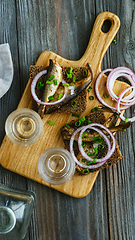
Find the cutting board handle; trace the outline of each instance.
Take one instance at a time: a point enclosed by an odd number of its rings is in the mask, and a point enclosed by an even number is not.
[[[80,60],[78,60],[82,62],[82,65],[87,62],[90,63],[92,68],[93,72],[97,74],[97,73],[101,71],[101,66],[102,60],[107,50],[110,45],[116,34],[119,29],[120,25],[120,21],[117,15],[114,14],[110,12],[102,12],[97,16],[91,35],[87,48],[84,54]],[[109,31],[105,33],[102,30],[103,25],[106,20],[109,20],[111,25]]]

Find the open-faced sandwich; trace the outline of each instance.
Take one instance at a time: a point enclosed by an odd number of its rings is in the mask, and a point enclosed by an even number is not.
[[[95,91],[97,99],[103,104],[101,107],[96,107],[86,116],[80,117],[77,121],[73,121],[63,126],[60,130],[65,146],[70,152],[76,163],[76,170],[82,174],[88,174],[88,173],[106,168],[118,162],[122,157],[119,147],[114,136],[115,132],[124,130],[130,126],[131,122],[135,121],[135,117],[127,120],[121,113],[121,111],[126,109],[135,103],[135,74],[129,69],[121,67],[114,69],[107,69],[100,73],[95,83]],[[89,86],[92,80],[92,72],[89,64],[81,68],[65,67],[60,66],[58,63],[50,59],[49,66],[45,67],[33,66],[30,67],[31,91],[33,98],[33,109],[37,111],[42,118],[45,114],[49,114],[55,112],[75,113],[76,115],[82,115],[85,110],[88,96],[87,95],[88,91],[86,91],[92,87]],[[113,87],[115,83],[115,79],[121,76],[125,76],[129,81],[130,85],[124,83],[124,88],[119,96],[113,92]],[[107,95],[104,95],[104,99],[100,95],[99,88],[106,86],[107,92]],[[107,78],[106,85],[101,81],[104,73],[110,72]],[[118,126],[114,126],[119,116],[125,123]],[[106,97],[111,97],[112,106],[105,101]],[[112,113],[111,117],[106,119],[105,111]],[[116,104],[114,108],[114,100]]]
[[[118,126],[115,126],[117,120],[119,115],[115,112],[107,120],[104,113],[107,111],[111,111],[109,108],[100,107],[96,108],[94,112],[90,112],[89,116],[84,116],[77,120],[72,122],[65,125],[61,128],[61,132],[62,138],[65,144],[66,149],[70,151],[76,163],[76,170],[83,174],[89,174],[87,173],[110,167],[112,165],[118,162],[122,157],[119,147],[113,135],[116,131],[122,131],[129,127],[131,124],[130,122],[124,123]]]
[[[49,114],[53,112],[81,113],[85,110],[86,106],[87,98],[87,93],[86,89],[90,84],[92,80],[92,73],[89,63],[84,67],[77,68],[69,67],[64,67],[60,66],[57,62],[50,59],[49,62],[49,66],[45,67],[41,66],[42,67],[36,66],[30,66],[29,70],[30,74],[30,78],[32,82],[31,87],[31,91],[33,98],[33,109],[37,111],[42,118],[44,114]]]

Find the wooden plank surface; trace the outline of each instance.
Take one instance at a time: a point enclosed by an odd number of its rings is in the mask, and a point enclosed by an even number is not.
[[[64,193],[77,198],[84,197],[90,192],[99,172],[91,173],[85,176],[81,176],[76,172],[70,181],[64,184],[59,186],[47,184],[47,183],[43,181],[38,172],[37,168],[38,160],[41,154],[46,150],[53,147],[65,147],[60,133],[60,128],[65,124],[73,120],[72,114],[56,113],[57,114],[45,115],[42,120],[43,122],[43,131],[42,135],[38,141],[34,144],[26,147],[17,145],[11,142],[11,141],[6,135],[3,141],[2,145],[0,149],[0,162],[3,167],[14,172],[41,183],[53,188]],[[94,93],[94,87],[95,81],[98,75],[101,70],[101,65],[103,57],[108,48],[108,47],[114,38],[120,26],[120,20],[116,15],[109,12],[103,12],[97,16],[88,45],[86,51],[80,60],[76,61],[67,60],[56,54],[52,52],[48,51],[44,51],[39,57],[37,61],[36,65],[41,66],[47,66],[49,59],[53,59],[57,61],[61,66],[68,67],[70,66],[75,67],[80,67],[85,66],[88,62],[91,66],[93,75],[92,85],[92,91],[89,93],[94,96],[94,100],[92,103],[88,100],[87,106],[85,111],[82,116],[86,116],[92,109],[101,104],[96,100],[96,96]],[[28,107],[31,108],[32,98],[30,90],[31,81],[29,80],[23,95],[19,104],[18,108],[24,108]],[[114,86],[114,90],[117,95],[119,95],[122,89],[126,88],[126,84],[120,82],[118,80]],[[106,91],[104,85],[107,77],[102,77],[99,89],[100,95],[103,96]],[[109,31],[105,33],[101,30],[104,23],[108,18],[111,22],[111,27]],[[114,101],[110,98],[108,98],[107,101],[109,105],[114,105]],[[49,119],[56,124],[53,126],[48,125],[48,121]]]
[[[112,44],[106,54],[103,61],[102,68],[121,66],[126,66],[135,71],[135,50],[134,46],[135,34],[135,11],[134,13],[135,3],[133,0],[120,0],[116,1],[94,0],[72,1],[60,0],[52,1],[48,0],[36,1],[32,0],[6,1],[2,0],[0,4],[0,24],[1,28],[0,43],[9,42],[11,49],[14,65],[14,80],[12,86],[9,91],[0,101],[0,142],[4,137],[4,124],[7,117],[12,111],[16,109],[28,80],[28,69],[30,65],[35,63],[40,53],[45,50],[49,50],[57,53],[67,59],[78,60],[83,54],[87,46],[95,18],[101,11],[109,11],[118,15],[121,21],[121,27],[117,37],[117,45]],[[82,199],[74,199],[54,190],[13,173],[0,167],[0,176],[1,182],[10,186],[33,190],[37,194],[36,202],[31,221],[25,240],[68,239],[90,240],[107,239],[134,239],[135,233],[134,223],[135,221],[135,201],[134,156],[135,128],[133,123],[132,128],[125,132],[117,134],[117,139],[124,157],[117,165],[108,169],[100,172],[92,190],[88,196]],[[132,110],[126,111],[126,116],[132,116]],[[124,138],[125,142],[120,140]]]

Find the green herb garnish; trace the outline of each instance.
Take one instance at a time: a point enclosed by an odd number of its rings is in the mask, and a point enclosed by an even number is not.
[[[54,83],[50,81],[46,81],[46,84],[50,85]]]
[[[95,142],[95,141],[103,139],[100,137],[93,137],[93,141]]]
[[[73,67],[69,67],[68,69],[68,73],[71,74],[72,74],[73,70]]]
[[[80,161],[85,163],[87,161],[84,159],[80,159],[82,160]]]
[[[129,122],[130,120],[127,118],[125,118],[125,123]]]
[[[73,143],[74,148],[75,147],[77,146],[77,142],[75,140]]]
[[[88,169],[83,169],[82,172],[84,174],[89,174],[89,169],[87,168]]]
[[[94,156],[96,154],[92,153],[87,153],[88,156]]]
[[[96,146],[94,149],[95,155],[98,154],[98,150]]]
[[[62,98],[63,94],[59,94],[58,99],[57,97],[58,100]]]
[[[105,81],[104,86],[106,86],[107,82],[106,83]]]
[[[78,127],[82,126],[82,123],[80,119],[76,122],[75,121],[75,126]]]
[[[72,78],[72,74],[68,74],[67,72],[67,78]]]
[[[55,123],[50,120],[47,122],[51,125],[54,125]]]
[[[50,100],[54,100],[54,97],[53,96],[49,96],[48,99]]]
[[[51,75],[49,79],[51,81],[55,76],[56,75]]]
[[[75,100],[74,100],[71,102],[71,106],[74,107],[77,105],[77,101]]]
[[[102,150],[104,148],[103,144],[99,144],[98,147],[99,150]]]
[[[92,87],[89,87],[87,90],[89,93],[92,89]]]
[[[75,84],[76,80],[76,78],[77,77],[73,76],[72,80]]]
[[[88,135],[85,131],[84,133],[83,131],[82,138],[86,138]],[[84,135],[85,133],[85,137]]]
[[[57,83],[57,79],[54,79],[54,85],[59,85]]]
[[[98,109],[98,107],[96,107],[92,109],[91,112],[97,111]]]
[[[37,90],[41,90],[39,89],[44,86],[44,82],[42,85],[42,82],[38,82],[37,85]]]
[[[94,100],[94,96],[89,96],[90,101],[91,100]]]
[[[83,147],[85,147],[85,143],[83,141],[81,145]]]
[[[92,121],[88,120],[88,124],[91,124],[91,122]]]
[[[69,84],[67,83],[63,83],[61,84],[65,87],[69,87]]]
[[[109,96],[109,93],[105,93],[102,95],[106,98],[109,98],[110,94]]]
[[[114,38],[112,41],[115,45],[117,42]]]
[[[87,77],[87,70],[85,68],[83,71],[83,76],[86,77]]]
[[[67,124],[65,124],[66,127],[70,129],[70,126]]]

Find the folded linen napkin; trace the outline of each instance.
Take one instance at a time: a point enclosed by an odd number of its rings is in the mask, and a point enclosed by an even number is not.
[[[1,44],[0,47],[0,98],[8,91],[11,85],[13,78],[13,64],[11,55],[10,48],[8,43],[4,44]]]

